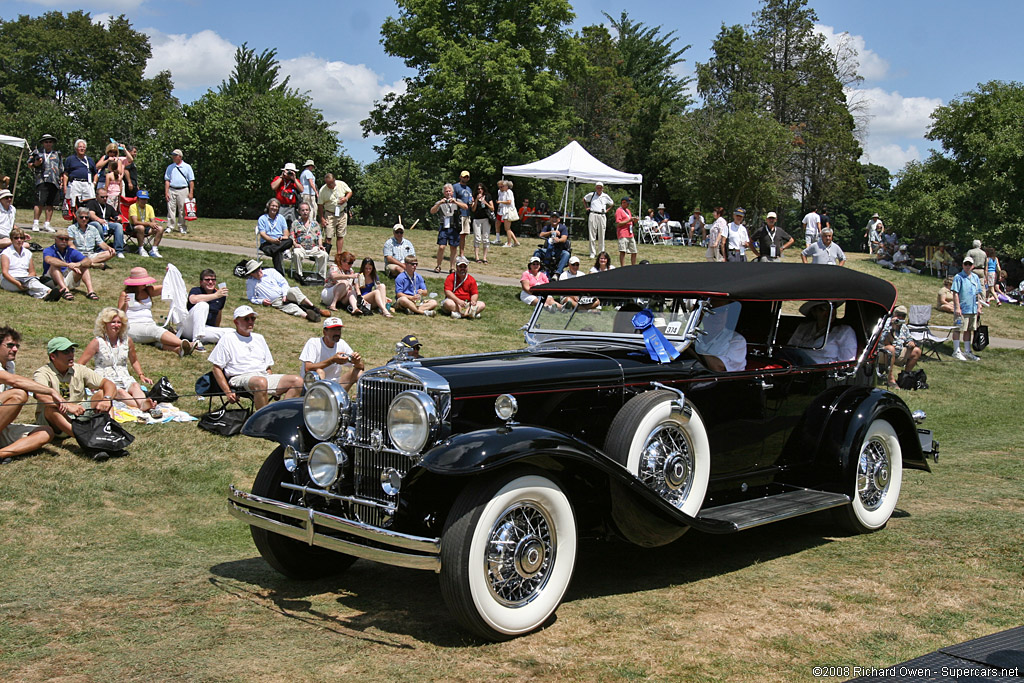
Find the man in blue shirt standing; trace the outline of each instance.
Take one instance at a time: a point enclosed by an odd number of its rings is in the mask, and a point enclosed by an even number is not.
[[[167,202],[167,230],[173,231],[177,222],[180,233],[185,234],[187,231],[185,223],[185,202],[194,200],[194,191],[195,177],[192,167],[183,161],[183,154],[181,149],[174,149],[171,154],[172,162],[165,171],[165,195]]]
[[[973,271],[975,265],[972,256],[965,256],[962,265],[962,271],[956,275],[950,288],[953,294],[954,312],[955,321],[959,328],[953,331],[953,339],[955,348],[953,356],[955,360],[968,361],[980,361],[979,357],[974,354],[971,347],[974,332],[977,328],[978,320],[978,303],[981,297],[982,289],[979,278]],[[964,347],[961,351],[961,332],[964,332]]]
[[[75,154],[65,160],[63,171],[63,189],[65,198],[71,202],[72,209],[77,208],[79,203],[95,198],[95,191],[94,187],[97,170],[94,161],[86,155],[87,143],[82,138],[75,141]]]

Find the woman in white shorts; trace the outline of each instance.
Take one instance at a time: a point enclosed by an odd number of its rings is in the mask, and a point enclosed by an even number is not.
[[[195,347],[192,341],[180,338],[166,329],[157,325],[152,315],[153,297],[161,294],[163,286],[155,284],[156,280],[150,276],[144,267],[133,267],[130,272],[130,277],[123,281],[125,286],[118,300],[118,308],[127,313],[128,333],[131,339],[140,344],[153,344],[164,350],[181,356],[190,355]]]
[[[28,240],[28,235],[20,228],[15,227],[10,233],[11,244],[0,253],[0,264],[2,264],[2,277],[0,277],[0,286],[7,291],[25,293],[35,298],[45,298],[51,293],[51,289],[42,283],[36,275],[32,257],[32,252],[25,246]]]
[[[529,260],[528,269],[524,271],[520,279],[521,286],[520,299],[524,302],[531,306],[535,304],[539,297],[536,295],[532,294],[532,288],[542,284],[547,284],[549,280],[546,274],[541,269],[541,261],[539,257],[534,256]],[[545,300],[545,306],[561,308],[550,295]]]

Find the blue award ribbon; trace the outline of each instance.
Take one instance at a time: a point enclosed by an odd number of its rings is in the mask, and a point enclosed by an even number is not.
[[[642,309],[631,318],[632,326],[643,335],[646,348],[652,360],[662,363],[669,363],[681,354],[654,325],[654,317],[651,309]]]

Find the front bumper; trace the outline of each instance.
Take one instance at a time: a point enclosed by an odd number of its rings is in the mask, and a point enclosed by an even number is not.
[[[390,531],[307,508],[255,495],[238,489],[231,484],[229,488],[229,514],[253,526],[302,542],[371,561],[408,568],[440,571],[440,539],[414,536]],[[292,519],[299,524],[288,523]]]

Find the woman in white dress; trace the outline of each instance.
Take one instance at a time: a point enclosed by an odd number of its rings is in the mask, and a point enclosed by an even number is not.
[[[496,234],[499,238],[503,225],[506,233],[506,243],[502,246],[507,247],[520,246],[520,243],[512,229],[511,224],[516,220],[515,197],[513,191],[513,183],[509,180],[498,180],[498,188]],[[484,262],[486,263],[486,249]]]
[[[180,356],[190,355],[194,348],[194,343],[187,339],[181,339],[166,329],[156,324],[152,313],[153,297],[161,294],[163,286],[155,284],[156,280],[150,276],[144,267],[133,267],[130,272],[130,277],[124,280],[125,287],[119,296],[118,308],[127,313],[128,334],[136,343],[157,345],[164,350]]]
[[[126,313],[114,307],[105,307],[99,312],[94,325],[94,337],[87,345],[78,359],[78,363],[84,365],[93,359],[96,372],[113,382],[117,388],[116,397],[129,405],[134,404],[139,410],[151,411],[156,403],[147,398],[141,387],[131,374],[133,368],[143,384],[152,384],[152,380],[144,374],[136,354],[134,342],[129,335],[129,326]]]

